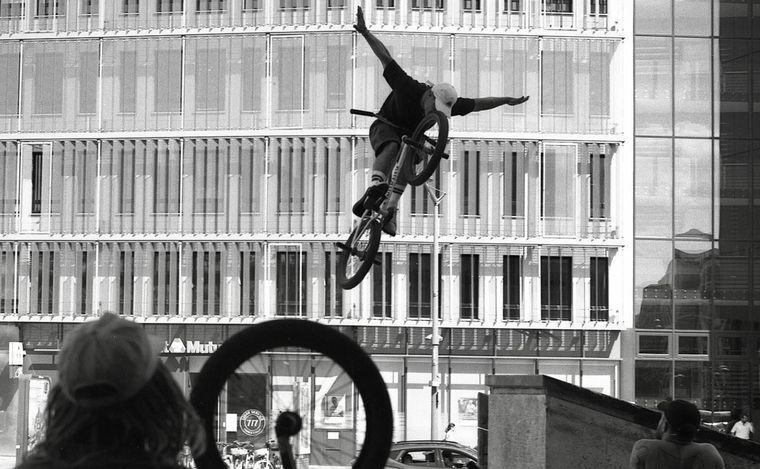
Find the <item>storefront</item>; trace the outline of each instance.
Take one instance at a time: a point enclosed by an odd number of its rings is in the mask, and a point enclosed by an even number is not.
[[[348,466],[360,448],[365,428],[363,407],[354,385],[341,368],[328,358],[302,349],[279,349],[266,352],[244,363],[228,381],[219,402],[215,431],[218,442],[247,442],[261,448],[273,437],[276,417],[284,410],[294,410],[304,418],[303,429],[294,445],[298,457],[314,466]],[[477,442],[477,394],[486,391],[485,377],[490,374],[545,374],[614,396],[618,395],[619,369],[619,330],[568,330],[468,328],[441,328],[440,361],[441,383],[439,399],[441,425],[456,424],[449,438],[474,447]],[[430,438],[431,406],[431,363],[430,328],[421,327],[336,325],[339,330],[353,338],[372,356],[386,382],[394,411],[394,440]],[[188,397],[205,361],[228,337],[248,326],[237,324],[168,324],[144,323],[148,333],[165,343],[160,357]],[[54,386],[56,379],[55,355],[64,336],[75,325],[54,323],[21,323],[10,328],[22,343],[26,354],[23,375],[44,377]],[[30,417],[19,413],[18,378],[6,373],[0,379],[0,395],[8,406],[7,433],[0,433],[0,449],[10,456],[18,438],[16,420]]]

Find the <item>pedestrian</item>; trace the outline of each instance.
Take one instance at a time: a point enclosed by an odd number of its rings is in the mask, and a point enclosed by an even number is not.
[[[754,431],[753,424],[749,420],[749,416],[745,414],[741,415],[741,420],[735,423],[730,431],[733,436],[743,439],[750,439]]]
[[[696,434],[701,423],[701,416],[696,406],[688,401],[678,399],[661,402],[657,407],[663,412],[658,424],[657,433],[662,438],[654,439],[643,439],[636,442],[631,452],[629,464],[631,469],[682,469],[690,468],[721,469],[725,467],[723,460],[716,448],[708,443],[698,443],[694,441]]]
[[[46,424],[43,440],[18,464],[17,469],[29,469],[63,467],[70,469],[179,469],[178,459],[186,442],[197,455],[204,451],[204,434],[201,422],[168,370],[159,360],[158,347],[154,347],[144,329],[138,324],[106,312],[97,320],[78,325],[66,338],[57,359],[59,379],[50,392],[45,413]]]
[[[392,90],[380,108],[378,114],[411,133],[429,112],[437,110],[449,117],[453,115],[466,115],[470,113],[492,109],[504,105],[516,106],[528,100],[528,95],[517,98],[503,97],[461,98],[452,84],[442,83],[431,85],[422,83],[409,76],[394,59],[385,45],[367,29],[362,9],[358,7],[354,27],[364,38],[383,66],[383,75]],[[388,188],[387,179],[401,143],[402,135],[399,130],[377,119],[370,127],[370,143],[375,154],[370,184],[365,193],[352,207],[352,211],[356,216],[361,217],[365,209],[376,209]],[[393,237],[396,233],[396,226],[394,216],[400,197],[407,182],[400,176],[388,200],[386,208],[390,214],[384,223],[382,230]]]

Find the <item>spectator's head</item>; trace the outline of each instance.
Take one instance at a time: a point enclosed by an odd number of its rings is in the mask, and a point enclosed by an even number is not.
[[[749,416],[747,414],[743,414],[741,418],[741,420],[744,424],[745,423],[749,421]]]
[[[673,435],[682,440],[693,441],[701,422],[701,416],[696,406],[688,401],[677,399],[670,401],[663,401],[657,406],[663,413],[666,426],[665,431]]]
[[[68,460],[85,457],[94,453],[106,454],[111,450],[115,454],[141,454],[161,464],[174,462],[186,441],[195,450],[202,451],[204,442],[202,424],[169,372],[158,358],[158,345],[152,343],[142,326],[107,312],[97,320],[80,325],[67,336],[59,355],[59,383],[51,390],[48,401],[45,440],[35,456]]]

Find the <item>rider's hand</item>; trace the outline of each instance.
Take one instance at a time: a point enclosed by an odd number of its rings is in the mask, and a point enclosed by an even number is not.
[[[368,30],[365,23],[362,7],[358,5],[356,16],[356,24],[354,24],[354,28],[362,35],[367,34]]]
[[[508,105],[513,106],[521,104],[525,102],[529,99],[529,96],[522,96],[518,98],[510,98],[507,103]]]

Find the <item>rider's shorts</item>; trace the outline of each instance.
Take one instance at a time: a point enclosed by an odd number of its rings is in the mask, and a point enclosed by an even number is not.
[[[401,135],[398,130],[381,121],[377,120],[371,124],[369,131],[370,142],[375,155],[379,154],[382,148],[386,143],[395,142],[401,145]]]

